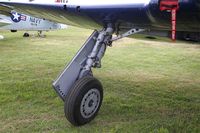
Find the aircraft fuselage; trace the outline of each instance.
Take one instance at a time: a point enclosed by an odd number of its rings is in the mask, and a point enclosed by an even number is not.
[[[170,30],[171,26],[171,13],[167,11],[160,11],[159,4],[160,0],[115,0],[116,1],[110,0],[103,1],[95,0],[85,0],[81,2],[77,0],[70,0],[65,2],[51,3],[45,2],[41,3],[36,1],[31,3],[29,8],[29,3],[24,3],[17,6],[17,2],[13,3],[18,10],[28,8],[27,12],[31,14],[42,17],[59,22],[65,23],[71,25],[79,26],[93,29],[99,28],[107,24],[107,23],[111,23],[116,26],[119,30],[134,28],[142,28],[156,30]],[[200,32],[200,2],[197,0],[179,0],[179,5],[180,7],[177,13],[177,30],[181,31]],[[34,12],[32,9],[41,11],[41,14]]]

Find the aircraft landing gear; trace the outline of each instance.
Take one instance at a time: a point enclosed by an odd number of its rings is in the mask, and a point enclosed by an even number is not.
[[[113,30],[112,26],[109,26],[101,31],[94,31],[85,43],[72,60],[66,67],[56,80],[53,83],[53,87],[58,94],[64,102],[64,111],[66,117],[70,123],[76,126],[80,126],[85,124],[89,122],[94,119],[100,109],[103,98],[103,88],[101,84],[98,80],[94,78],[92,72],[92,68],[101,68],[101,60],[103,57],[107,46],[111,46],[112,42],[122,38],[136,33],[141,32],[141,30],[133,29],[124,34],[121,35],[115,38],[112,38]]]
[[[29,33],[25,32],[23,36],[24,37],[29,37],[30,36]]]
[[[113,27],[109,27],[101,31],[94,31],[92,34],[70,63],[64,70],[58,78],[54,81],[53,86],[56,91],[64,102],[65,103],[64,108],[65,115],[71,124],[78,126],[83,125],[89,122],[94,119],[100,109],[103,98],[103,88],[101,84],[98,80],[93,77],[92,71],[92,67],[96,67],[101,68],[101,60],[105,52],[108,45],[111,45],[110,42],[113,32]]]
[[[45,38],[47,36],[43,34],[43,31],[38,31],[38,37]]]

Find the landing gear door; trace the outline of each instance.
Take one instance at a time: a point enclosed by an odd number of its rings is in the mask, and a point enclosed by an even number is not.
[[[53,83],[53,87],[55,90],[59,95],[64,102],[65,98],[65,97],[68,91],[72,86],[78,78],[80,72],[82,68],[85,64],[85,62],[88,57],[87,57],[91,52],[94,46],[93,45],[95,44],[97,36],[98,36],[98,31],[94,31],[87,41],[85,43],[72,60],[65,68],[63,71]]]

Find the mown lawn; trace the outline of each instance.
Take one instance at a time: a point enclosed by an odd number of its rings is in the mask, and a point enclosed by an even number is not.
[[[41,132],[84,132],[88,133],[99,132],[141,132],[164,133],[172,132],[177,133],[196,133],[200,132],[200,45],[196,44],[189,44],[181,42],[176,43],[131,39],[127,38],[114,43],[112,48],[108,48],[102,63],[103,69],[94,70],[95,76],[100,79],[104,87],[104,99],[102,107],[97,118],[89,124],[81,127],[74,127],[68,123],[64,116],[63,103],[51,87],[52,82],[81,46],[92,31],[84,29],[74,28],[69,28],[68,30],[54,31],[47,33],[47,38],[38,38],[34,37],[28,38],[22,38],[23,32],[14,33],[4,32],[0,32],[7,38],[0,41],[0,133],[12,132],[16,133]]]

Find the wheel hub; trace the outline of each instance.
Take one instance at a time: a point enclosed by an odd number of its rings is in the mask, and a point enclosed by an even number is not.
[[[100,94],[99,90],[95,89],[92,89],[88,91],[84,96],[81,102],[80,112],[81,112],[82,117],[87,118],[92,117],[90,116],[94,115],[97,110],[99,106],[100,100]]]
[[[88,106],[91,107],[94,105],[94,101],[92,100],[90,100]]]

